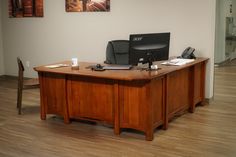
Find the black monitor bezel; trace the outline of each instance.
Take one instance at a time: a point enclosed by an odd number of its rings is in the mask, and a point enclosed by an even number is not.
[[[140,63],[140,58],[144,58],[144,59],[141,63],[149,63],[155,61],[167,60],[169,59],[169,55],[170,37],[170,32],[165,32],[163,33],[156,33],[138,34],[131,34],[129,38],[130,43],[129,46],[129,64],[132,65],[136,65],[139,63]],[[136,51],[133,47],[138,45],[139,44],[143,44],[143,42],[138,41],[140,37],[146,39],[150,40],[150,38],[153,38],[154,40],[148,44],[165,44],[166,46],[167,47],[156,49],[137,50]],[[134,40],[135,38],[135,42]]]

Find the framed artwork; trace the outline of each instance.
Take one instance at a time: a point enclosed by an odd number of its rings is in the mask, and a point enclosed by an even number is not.
[[[66,11],[69,12],[106,12],[110,11],[110,0],[66,0]]]
[[[9,16],[10,17],[14,18],[23,17],[43,17],[43,0],[8,0]]]

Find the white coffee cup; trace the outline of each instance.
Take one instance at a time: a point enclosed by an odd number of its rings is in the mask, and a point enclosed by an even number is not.
[[[71,63],[73,67],[76,66],[78,66],[78,59],[77,58],[73,58],[71,59],[72,63]]]

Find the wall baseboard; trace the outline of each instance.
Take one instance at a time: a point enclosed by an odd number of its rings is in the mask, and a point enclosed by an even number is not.
[[[18,77],[17,76],[5,75],[0,75],[0,78],[5,79],[18,79]]]
[[[17,80],[18,78],[18,76],[8,75],[0,75],[0,78],[5,79],[13,79]],[[29,77],[24,77],[24,79],[32,79]]]
[[[205,98],[205,103],[210,104],[214,101],[214,97],[210,97],[212,98]]]
[[[228,59],[225,60],[221,62],[217,63],[215,63],[215,67],[222,66],[223,66],[229,63],[230,61],[229,57]]]

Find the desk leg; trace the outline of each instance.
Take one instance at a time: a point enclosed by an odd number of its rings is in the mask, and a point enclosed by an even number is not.
[[[65,124],[70,124],[69,111],[68,111],[68,105],[67,105],[68,103],[64,106],[64,116],[63,117],[64,117],[64,122]],[[67,101],[68,102],[68,101]]]
[[[189,111],[190,113],[194,113],[195,112],[196,104],[194,104],[194,91],[191,91],[192,95],[191,93],[190,100],[190,106]]]
[[[68,110],[69,106],[68,103],[69,105],[69,99],[68,101],[69,97],[68,95],[69,91],[68,89],[69,88],[65,89],[66,97],[65,102],[63,107],[64,113],[64,117],[63,115],[64,119],[64,123],[66,124],[70,124],[71,123],[70,121],[69,112],[69,108]]]
[[[64,123],[66,124],[70,124],[70,119],[68,117],[64,116]]]
[[[152,112],[153,108],[151,102],[149,102],[148,107],[149,105],[148,110],[146,114],[147,116],[147,124],[146,128],[147,126],[146,131],[146,140],[148,141],[152,141],[153,139],[153,132],[154,134],[153,127],[153,116]]]
[[[152,141],[153,139],[154,134],[153,136],[154,132],[153,125],[153,114],[152,116],[151,112],[147,112],[150,114],[147,114],[147,119],[146,132],[145,131],[146,135],[146,140],[148,141]],[[153,109],[151,108],[150,107],[152,106],[150,103],[149,108],[149,109]]]
[[[168,128],[168,123],[169,117],[168,119],[168,114],[166,114],[164,119],[164,123],[162,128],[163,130],[167,130]]]
[[[190,108],[189,112],[192,113],[196,112],[195,111],[195,105],[192,103],[190,107]]]
[[[191,94],[192,92],[191,99],[191,103],[192,103],[190,107],[190,112],[193,113],[194,113],[196,105],[196,101],[194,97],[196,95],[200,97],[201,101],[197,104],[202,104],[204,102],[205,98],[205,83],[206,67],[206,62],[206,61],[193,66],[192,69],[192,75],[191,86],[192,84],[191,90],[192,88]],[[196,86],[197,81],[198,83]],[[197,89],[199,90],[196,90]],[[197,100],[198,102],[198,99]]]
[[[119,101],[119,88],[117,83],[115,83],[114,86],[114,94],[113,96],[114,100],[113,98],[114,102],[114,111],[115,109],[114,114],[115,114],[114,119],[114,134],[119,135],[120,133],[120,109],[119,104],[120,106]]]
[[[146,140],[148,141],[152,141],[153,139],[153,129],[151,129],[147,131],[146,134]]]
[[[41,120],[46,120],[46,114],[41,111]]]
[[[146,108],[147,106],[145,113],[146,111],[145,115],[147,115],[144,117],[147,117],[146,122],[146,140],[148,141],[152,141],[153,139],[154,133],[153,129],[154,131],[153,126],[153,102],[152,100],[153,94],[151,90],[151,82],[149,82],[146,86],[147,90],[146,97],[147,95]]]
[[[196,75],[195,77],[196,73],[195,75],[196,71],[196,66],[194,66],[190,68],[191,72],[191,76],[189,84],[190,88],[189,86],[189,92],[190,90],[189,95],[190,93],[189,98],[190,105],[189,110],[190,113],[194,113],[195,109],[194,98],[195,92],[194,94],[195,90],[194,89],[196,88],[194,82],[195,84],[195,79]]]
[[[43,81],[42,76],[43,78],[42,74],[43,75],[42,73],[37,74],[39,75],[40,90],[40,112],[41,120],[46,120],[46,114],[44,101],[43,90],[44,89],[43,85]]]
[[[46,120],[46,117],[45,106],[44,106],[42,97],[41,96],[40,105],[40,112],[41,120]]]
[[[163,130],[167,130],[168,128],[169,117],[168,114],[168,103],[166,99],[165,101],[167,102],[163,104],[165,104],[164,109],[164,123],[162,128]],[[168,99],[168,98],[167,97],[167,99]]]
[[[202,63],[201,78],[201,95],[202,99],[200,103],[198,103],[202,106],[204,106],[210,103],[208,102],[206,102],[205,97],[205,84],[206,70],[206,61]]]
[[[168,85],[168,81],[169,77],[167,75],[164,80],[164,86],[163,91],[164,95],[163,93],[164,108],[164,113],[163,111],[164,115],[164,120],[163,129],[166,130],[168,129],[168,123],[169,119],[168,114],[168,109],[169,111],[168,106],[169,102],[168,101],[168,91],[167,93]]]

